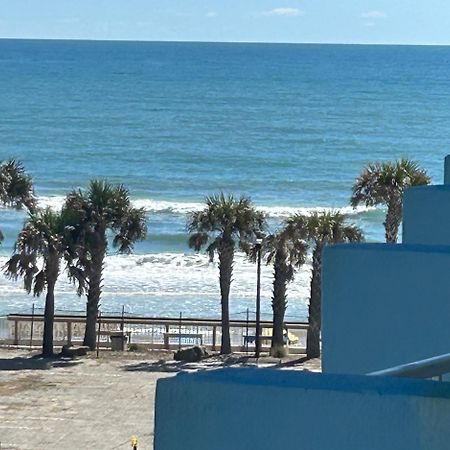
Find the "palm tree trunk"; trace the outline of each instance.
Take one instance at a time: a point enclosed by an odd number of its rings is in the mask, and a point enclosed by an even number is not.
[[[48,261],[46,270],[47,272],[47,290],[44,314],[44,327],[43,338],[42,355],[45,357],[52,357],[53,355],[54,310],[54,290],[59,270],[58,258],[54,261]]]
[[[278,251],[275,256],[274,267],[273,296],[272,302],[273,316],[273,324],[272,339],[271,352],[273,356],[279,356],[275,354],[284,346],[284,338],[283,334],[284,328],[284,319],[287,303],[286,299],[287,281],[287,270],[285,262],[285,255],[281,252]]]
[[[320,356],[320,341],[321,319],[321,261],[323,246],[321,243],[316,243],[313,253],[312,267],[311,290],[311,294],[309,308],[309,324],[307,334],[307,348],[306,350],[308,358],[316,358]]]
[[[402,218],[402,205],[396,200],[389,202],[386,217],[386,219],[384,224],[385,228],[385,237],[387,243],[396,243],[398,238],[398,232]]]
[[[55,282],[48,281],[46,299],[45,303],[44,318],[44,327],[43,338],[42,355],[45,357],[49,357],[53,356],[53,337],[54,315],[54,286]]]
[[[222,315],[221,320],[222,335],[221,340],[221,354],[231,354],[230,326],[229,311],[229,296],[232,277],[234,254],[234,243],[230,240],[225,240],[224,238],[219,250],[219,273],[221,297],[221,311]]]
[[[96,327],[102,287],[101,285],[102,281],[103,263],[106,250],[106,244],[105,246],[92,252],[92,267],[89,279],[89,284],[87,296],[86,321],[85,335],[83,344],[93,350],[95,350],[96,344]]]

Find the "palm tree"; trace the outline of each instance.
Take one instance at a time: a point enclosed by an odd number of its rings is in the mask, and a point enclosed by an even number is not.
[[[388,162],[380,163],[372,163],[367,166],[356,180],[352,190],[351,205],[355,207],[362,203],[367,206],[386,205],[387,207],[386,219],[384,223],[386,243],[396,243],[403,212],[403,197],[405,189],[411,186],[426,185],[432,181],[425,170],[419,167],[417,163],[403,158],[393,163]]]
[[[273,314],[273,329],[272,336],[271,355],[275,357],[279,357],[283,356],[284,339],[283,335],[284,327],[284,318],[288,303],[287,300],[287,284],[293,280],[296,270],[305,263],[307,250],[307,244],[302,234],[292,227],[287,227],[280,232],[269,236],[263,241],[263,249],[266,255],[267,264],[273,264],[274,275],[272,304]]]
[[[237,246],[246,252],[250,252],[250,242],[254,241],[258,233],[265,229],[266,223],[264,214],[254,208],[250,198],[242,196],[237,200],[232,194],[226,195],[222,193],[207,197],[205,201],[206,206],[203,210],[190,213],[188,217],[187,229],[190,234],[189,246],[197,251],[206,246],[206,250],[212,261],[216,252],[219,259],[219,275],[221,298],[221,319],[222,323],[221,354],[231,354],[231,348],[229,324],[229,296],[232,279],[234,256],[235,250]]]
[[[21,163],[13,159],[12,159],[5,162],[0,165],[0,204],[18,209],[26,208],[30,211],[34,209],[36,202],[31,177],[27,175],[23,166]],[[3,235],[0,230],[0,243],[3,239]]]
[[[354,225],[345,223],[345,216],[338,212],[324,212],[314,212],[309,216],[299,215],[295,215],[287,220],[287,229],[291,228],[295,232],[312,242],[313,247],[312,258],[312,269],[311,286],[309,308],[309,323],[307,335],[307,357],[310,358],[320,357],[321,306],[321,286],[322,254],[323,250],[326,245],[350,242],[359,242],[363,240],[363,234],[361,230]]]
[[[147,231],[144,208],[134,208],[131,203],[129,192],[123,185],[113,186],[106,181],[92,180],[87,192],[80,191],[73,191],[67,196],[65,207],[77,214],[76,237],[76,244],[68,257],[69,276],[77,285],[78,295],[87,294],[86,326],[84,340],[84,344],[94,350],[96,342],[96,326],[101,296],[104,262],[108,247],[107,232],[113,233],[112,245],[118,252],[127,254],[132,252],[135,242],[145,238]]]
[[[6,275],[13,279],[23,277],[25,290],[29,293],[33,291],[34,296],[39,296],[45,289],[47,290],[45,303],[44,320],[44,329],[42,355],[48,357],[53,355],[54,294],[55,285],[60,272],[60,263],[66,253],[71,237],[72,229],[69,211],[56,212],[48,208],[44,210],[36,210],[30,214],[28,219],[20,232],[16,242],[13,256],[8,260],[4,268]]]

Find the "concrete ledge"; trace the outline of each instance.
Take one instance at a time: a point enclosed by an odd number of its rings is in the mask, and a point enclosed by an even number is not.
[[[315,374],[269,369],[226,369],[193,374],[182,374],[172,378],[159,380],[157,387],[155,437],[155,450],[254,450],[292,449],[301,450],[445,450],[450,439],[450,384],[429,381],[346,375]]]

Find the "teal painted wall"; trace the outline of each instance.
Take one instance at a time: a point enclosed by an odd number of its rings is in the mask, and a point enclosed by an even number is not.
[[[444,184],[450,184],[450,155],[448,155],[445,157],[444,170]]]
[[[155,432],[155,450],[445,450],[450,442],[450,384],[422,381],[360,376],[307,374],[299,372],[263,369],[228,369],[194,374],[184,374],[158,381]]]
[[[403,229],[402,242],[411,244],[442,245],[450,245],[450,184],[448,185],[424,186],[410,188],[405,192],[403,218]]]
[[[331,246],[325,249],[323,266],[322,345],[322,368],[325,373],[357,373],[362,374],[442,354],[449,352],[450,334],[450,254],[448,247],[409,245],[356,244]]]

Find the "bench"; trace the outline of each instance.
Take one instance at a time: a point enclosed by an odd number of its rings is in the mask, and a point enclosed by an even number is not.
[[[254,335],[244,335],[244,344],[253,343],[255,342],[256,338],[256,336]],[[272,341],[272,336],[268,336],[262,335],[260,337],[260,341]]]
[[[198,333],[164,333],[164,344],[165,348],[169,349],[170,345],[170,338],[178,338],[178,345],[190,345],[197,344],[203,345],[203,335]],[[182,339],[187,340],[194,340],[194,342],[187,342],[182,343]]]
[[[97,336],[100,335],[100,337],[105,337],[107,338],[111,336],[111,334],[117,333],[119,332],[120,334],[121,330],[119,329],[115,330],[100,330],[100,332],[97,331]],[[132,341],[131,340],[131,336],[132,332],[130,331],[123,331],[123,334],[127,336],[128,338],[128,342]]]
[[[254,343],[256,339],[256,336],[254,335],[244,335],[244,345]],[[272,340],[272,336],[262,335],[260,337],[260,342],[267,341],[271,342]],[[287,335],[283,335],[283,340],[285,344],[292,342],[288,339]]]

